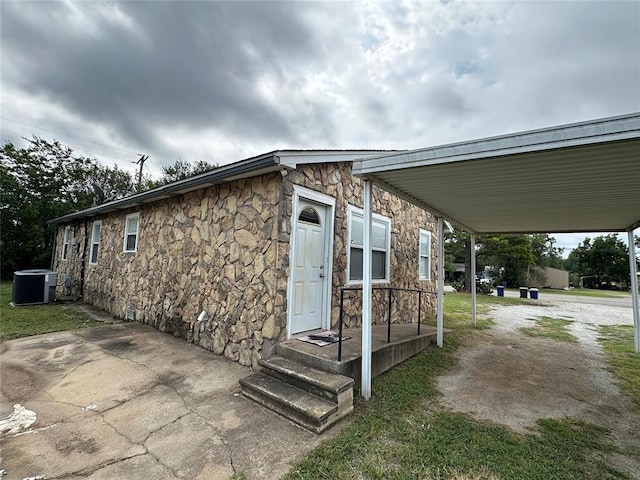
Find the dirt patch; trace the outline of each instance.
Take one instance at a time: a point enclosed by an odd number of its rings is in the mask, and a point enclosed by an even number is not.
[[[634,478],[640,478],[640,454],[637,450],[640,415],[633,410],[631,401],[620,392],[615,377],[607,370],[606,359],[598,342],[597,325],[633,324],[632,312],[630,308],[563,302],[557,304],[496,307],[489,315],[496,323],[492,329],[473,336],[469,342],[459,353],[459,368],[438,380],[438,387],[444,394],[445,402],[451,409],[469,414],[478,419],[504,424],[521,433],[537,431],[536,420],[543,418],[562,418],[569,417],[604,427],[610,431],[611,441],[629,455],[614,455],[609,460]],[[572,344],[551,339],[530,337],[523,334],[519,329],[534,326],[534,319],[545,316],[573,320],[567,329],[578,339],[578,343]]]
[[[121,320],[102,310],[97,309],[91,305],[79,302],[75,303],[65,303],[64,308],[75,311],[79,311],[87,315],[96,321],[105,323],[109,324],[114,323],[122,323],[122,320]]]
[[[3,362],[0,366],[0,375],[2,379],[0,386],[1,398],[5,401],[12,403],[23,403],[32,397],[34,392],[42,386],[42,378],[38,378],[36,374],[24,367],[19,365]]]
[[[65,455],[69,455],[73,453],[80,453],[88,455],[93,455],[100,451],[98,444],[94,438],[87,437],[76,433],[68,438],[58,441],[55,446],[56,450]]]

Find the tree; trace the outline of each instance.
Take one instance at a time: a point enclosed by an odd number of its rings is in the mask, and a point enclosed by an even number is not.
[[[630,282],[629,270],[628,249],[624,242],[615,234],[596,237],[593,241],[588,237],[571,252],[566,264],[581,281],[581,285],[589,285],[597,287],[611,287],[611,284],[626,285]]]
[[[453,267],[455,273],[455,267],[452,263],[465,263],[465,272],[464,291],[470,292],[470,286],[474,283],[475,272],[471,273],[471,246],[470,235],[468,232],[458,229],[452,233],[447,235],[444,246],[445,258],[449,264],[449,268]]]
[[[534,274],[530,268],[541,262],[540,264],[552,263],[556,261],[556,256],[559,262],[559,250],[553,248],[554,239],[545,235],[539,235],[535,237],[537,250],[534,255],[531,238],[527,235],[485,235],[477,235],[477,269],[480,270],[487,266],[493,267],[495,277],[500,281],[505,281],[510,285],[528,285],[529,277]],[[463,231],[458,231],[445,242],[445,253],[454,257],[456,262],[465,262],[465,291],[469,291],[475,276],[471,271],[471,248],[470,235]]]
[[[540,267],[563,268],[563,261],[562,257],[563,249],[554,246],[557,242],[555,238],[548,235],[538,233],[529,235],[532,253],[535,259],[535,264]]]
[[[0,151],[0,272],[3,278],[11,278],[13,271],[28,268],[49,268],[56,227],[46,223],[51,219],[107,201],[114,200],[136,193],[136,184],[133,174],[120,169],[116,166],[105,166],[90,158],[74,155],[73,150],[55,141],[49,142],[34,135],[25,148],[18,149],[10,142],[5,143]],[[203,161],[192,164],[183,160],[177,160],[174,164],[163,168],[163,176],[157,181],[146,179],[145,184],[149,188],[179,180],[210,170],[216,166]]]
[[[531,267],[536,266],[536,259],[532,251],[531,245],[531,241],[527,235],[483,235],[479,240],[481,246],[478,252],[478,256],[483,259],[483,263],[493,266],[500,281],[506,281],[509,286],[528,285],[528,276]]]
[[[109,201],[119,199],[136,193],[136,185],[132,173],[119,169],[116,164],[110,167],[97,164],[92,166],[90,170],[87,174],[86,181],[88,184],[83,188],[89,188],[96,194],[95,186],[99,188],[100,195],[105,195],[102,199],[99,198],[95,199],[95,203],[101,203],[104,201]]]
[[[155,186],[159,186],[192,177],[193,176],[210,171],[218,166],[201,160],[194,163],[191,163],[182,159],[177,159],[174,163],[168,166],[162,167],[162,176],[155,184]]]
[[[28,268],[46,268],[50,266],[50,259],[56,227],[46,222],[76,210],[90,207],[95,199],[94,183],[112,198],[119,198],[132,192],[133,181],[128,173],[113,167],[105,167],[98,164],[96,160],[74,155],[73,150],[56,141],[50,142],[34,136],[25,148],[18,149],[10,142],[5,143],[0,151],[0,265],[2,278],[11,278],[13,271]]]

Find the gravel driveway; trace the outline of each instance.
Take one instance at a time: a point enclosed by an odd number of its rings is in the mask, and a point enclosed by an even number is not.
[[[633,325],[632,310],[621,302],[614,306],[606,298],[604,304],[597,304],[589,297],[587,302],[569,297],[551,300],[547,297],[539,303],[532,301],[530,305],[498,306],[492,309],[488,315],[496,323],[490,330],[478,332],[459,353],[459,368],[439,379],[439,389],[444,393],[445,403],[453,410],[467,413],[478,419],[504,424],[521,433],[536,432],[536,421],[541,418],[562,418],[569,417],[605,427],[610,431],[611,440],[631,455],[610,455],[609,461],[634,478],[640,478],[640,415],[633,410],[631,401],[621,393],[614,376],[608,371],[604,354],[597,340],[599,325]],[[579,343],[567,343],[551,339],[526,336],[520,329],[535,326],[535,319],[543,316],[573,320],[568,330],[579,339]]]

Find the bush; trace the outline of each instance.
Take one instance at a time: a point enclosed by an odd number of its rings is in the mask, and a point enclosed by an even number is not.
[[[490,284],[486,283],[482,283],[476,282],[477,289],[477,293],[487,295],[493,294],[493,291]],[[451,283],[451,285],[456,291],[461,292],[465,292],[465,283],[464,279],[460,279]]]

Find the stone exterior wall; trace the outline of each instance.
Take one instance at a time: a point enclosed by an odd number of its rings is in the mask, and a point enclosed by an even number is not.
[[[286,313],[293,192],[294,184],[334,197],[336,201],[331,313],[332,326],[338,324],[340,288],[347,284],[347,205],[362,207],[362,181],[351,176],[351,162],[301,165],[284,177],[278,172],[198,190],[131,209],[73,223],[77,241],[66,262],[60,259],[65,224],[59,226],[55,256],[60,291],[66,291],[64,280],[76,294],[82,291],[84,300],[117,316],[149,324],[161,331],[171,333],[242,364],[256,367],[260,357],[270,353],[274,344],[286,338],[287,317]],[[388,286],[434,290],[434,283],[418,281],[418,228],[435,231],[435,220],[430,214],[375,187],[373,193],[374,211],[391,218],[391,280]],[[122,252],[126,214],[139,213],[139,232],[136,253]],[[417,295],[401,295],[394,307],[394,321],[416,321]],[[361,320],[359,291],[346,303],[346,326],[359,326]],[[96,265],[89,264],[90,238],[94,219],[102,222],[98,260]],[[374,322],[386,323],[387,301],[378,291],[374,297]],[[436,311],[434,295],[423,298],[423,313],[432,315]],[[202,310],[209,314],[205,321],[196,320]],[[435,234],[432,243],[432,259],[436,253]],[[431,277],[435,279],[435,261]]]
[[[285,299],[276,289],[279,274],[277,270],[279,197],[281,176],[277,173],[191,192],[126,211],[111,213],[100,217],[102,228],[97,265],[88,264],[89,245],[85,259],[84,300],[121,318],[127,318],[129,312],[135,312],[135,320],[152,325],[161,331],[168,332],[246,365],[256,366],[264,342],[274,342],[282,336]],[[137,252],[123,253],[123,240],[126,216],[130,213],[140,213]],[[68,262],[81,265],[82,249],[76,252],[76,258],[65,262],[59,261],[64,228],[61,224],[58,235],[57,270],[64,271]],[[79,284],[79,269],[73,267],[73,282]],[[197,317],[204,309],[210,318],[198,322]],[[92,223],[89,219],[87,232],[91,235]]]
[[[87,243],[88,238],[86,232],[87,228],[91,232],[92,224],[92,220],[86,222],[82,221],[73,222],[62,226],[58,229],[55,241],[56,249],[54,253],[54,269],[58,274],[58,292],[70,297],[79,297],[82,291],[83,269],[82,259],[87,257],[89,247]],[[62,255],[65,227],[70,226],[69,244],[66,259],[62,259]]]
[[[357,286],[357,284],[349,284],[347,276],[348,206],[363,208],[363,189],[361,179],[352,176],[352,162],[342,162],[300,166],[284,178],[283,187],[283,204],[286,209],[287,222],[282,223],[279,249],[284,252],[289,250],[294,185],[299,185],[328,195],[336,199],[334,233],[331,325],[337,327],[339,318],[340,288],[347,286]],[[418,268],[419,228],[432,232],[432,245],[431,258],[435,260],[437,249],[436,218],[429,213],[389,193],[374,186],[372,190],[372,211],[391,219],[390,282],[373,284],[380,287],[388,286],[436,291],[435,281],[419,281]],[[392,301],[392,321],[404,323],[417,321],[418,295],[405,292],[397,294],[397,298]],[[349,292],[345,297],[345,310],[343,318],[346,327],[359,327],[361,323],[361,292]],[[372,319],[375,324],[384,324],[387,320],[388,292],[374,291],[372,305]],[[436,294],[423,295],[422,302],[423,318],[435,315],[436,303]],[[436,262],[432,261],[431,280],[436,279]],[[289,274],[288,265],[283,265],[283,269]]]

